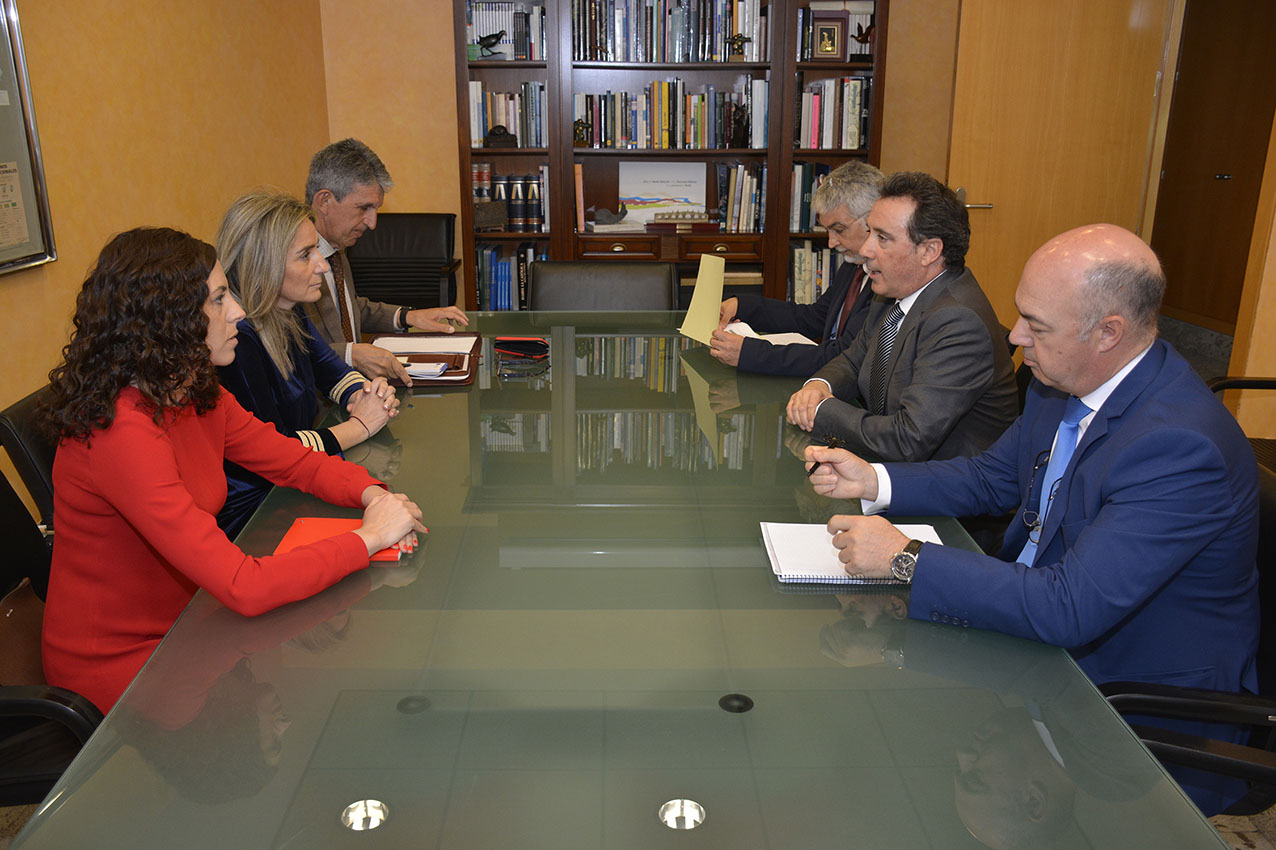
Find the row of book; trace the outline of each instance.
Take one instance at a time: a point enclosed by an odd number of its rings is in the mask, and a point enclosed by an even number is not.
[[[869,101],[871,77],[846,76],[812,81],[804,84],[795,121],[798,149],[834,149],[857,150],[867,146],[870,116]]]
[[[474,201],[502,201],[506,203],[508,223],[504,230],[511,232],[548,232],[550,223],[548,204],[544,203],[548,181],[548,164],[542,164],[536,174],[520,175],[508,175],[492,174],[492,163],[475,161],[471,163],[472,191]]]
[[[685,81],[676,77],[667,81],[655,81],[640,92],[573,93],[573,116],[577,145],[596,148],[639,149],[726,149],[739,148],[762,149],[767,146],[767,121],[769,90],[766,80],[743,75],[734,83],[732,91],[719,91],[712,85],[702,85],[697,92],[688,92]]]
[[[688,411],[634,411],[629,412],[577,414],[577,473],[604,473],[612,466],[683,472],[696,472],[716,469],[743,470],[752,457],[754,418],[751,414],[739,413],[719,418],[720,446],[711,446],[698,425],[695,413]],[[722,457],[721,465],[717,460],[719,453]]]
[[[767,164],[754,162],[749,164],[739,163],[717,163],[718,217],[721,232],[736,233],[761,233],[764,229],[767,196],[766,187]]]
[[[548,259],[547,245],[530,242],[524,242],[513,246],[494,243],[481,243],[476,246],[476,298],[479,310],[490,311],[513,310],[524,310],[528,309],[527,292],[527,281],[528,267],[533,261]]]
[[[482,80],[469,80],[470,130],[472,148],[483,147],[486,134],[496,126],[502,126],[517,139],[517,146],[527,148],[543,148],[548,146],[549,132],[545,82],[528,81],[521,84],[518,92],[503,92],[489,91]]]
[[[580,377],[601,377],[614,380],[624,379],[641,381],[651,391],[670,394],[676,393],[682,363],[677,353],[692,348],[692,339],[680,336],[658,336],[637,335],[624,337],[606,336],[577,336],[575,374]]]
[[[798,304],[810,304],[818,299],[832,283],[833,278],[844,259],[839,253],[826,247],[816,248],[811,240],[805,240],[799,244],[795,244],[790,247],[790,279],[787,293],[790,300]]]
[[[485,452],[528,453],[548,453],[550,449],[550,414],[545,412],[525,412],[506,414],[480,414],[479,425],[480,444]]]
[[[655,62],[726,62],[734,52],[742,62],[766,62],[767,24],[769,8],[757,0],[572,0],[573,61]]]
[[[526,60],[543,61],[547,58],[545,34],[545,8],[543,4],[532,4],[507,0],[469,0],[467,4],[466,35],[468,44],[487,47],[486,54],[482,49],[476,58],[482,60]],[[502,34],[494,44],[480,44],[481,39],[487,40],[498,33]]]
[[[825,163],[815,163],[800,161],[794,161],[790,187],[791,195],[789,228],[791,232],[806,233],[815,229],[818,225],[817,217],[812,210],[811,203],[813,193],[832,170],[832,166]]]
[[[808,7],[798,7],[797,45],[797,61],[812,61],[817,55],[817,21],[821,24],[834,20],[840,22],[844,29],[845,46],[839,49],[839,58],[845,61],[869,59],[872,48],[870,30],[873,24],[875,0],[811,0]]]

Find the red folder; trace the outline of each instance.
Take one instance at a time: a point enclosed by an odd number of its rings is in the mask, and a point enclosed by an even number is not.
[[[355,530],[361,526],[363,520],[356,518],[298,517],[275,549],[275,554],[282,554],[302,546]],[[370,561],[398,561],[402,553],[397,547],[393,546],[381,550],[371,556]]]

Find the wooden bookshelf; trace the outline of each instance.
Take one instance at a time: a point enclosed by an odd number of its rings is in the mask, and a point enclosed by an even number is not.
[[[879,163],[889,0],[876,0],[872,56],[844,62],[798,61],[798,9],[805,9],[811,0],[761,0],[769,24],[761,61],[731,62],[618,62],[573,60],[573,9],[586,8],[586,0],[527,0],[525,8],[545,7],[545,56],[543,60],[467,59],[467,10],[472,0],[454,0],[459,155],[462,175],[460,236],[465,264],[465,302],[467,309],[479,308],[476,245],[532,243],[551,260],[643,260],[677,262],[683,275],[693,273],[700,254],[710,252],[726,258],[730,269],[758,272],[767,296],[784,298],[789,286],[790,246],[796,241],[821,239],[824,234],[791,232],[791,178],[795,161],[835,165],[853,158]],[[678,77],[690,92],[710,83],[723,92],[741,74],[767,81],[766,147],[644,149],[573,146],[573,92],[638,91],[645,85]],[[766,167],[766,208],[760,231],[710,234],[577,233],[573,165],[583,166],[585,205],[616,211],[620,161],[706,163],[706,206],[716,211],[718,163]],[[862,76],[872,80],[866,143],[855,150],[797,148],[797,126],[802,86],[815,79]],[[548,127],[548,145],[535,148],[477,148],[470,129],[470,81],[479,80],[491,91],[514,91],[526,80],[545,84],[544,112]],[[545,232],[475,232],[470,173],[473,162],[491,162],[493,174],[526,175],[545,165],[548,180],[541,200],[550,222]],[[610,0],[587,0],[600,10],[611,8]]]

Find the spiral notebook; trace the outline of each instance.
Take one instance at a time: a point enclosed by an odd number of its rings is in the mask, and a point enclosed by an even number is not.
[[[811,583],[861,585],[868,584],[903,584],[891,578],[853,578],[847,574],[825,525],[819,524],[760,522],[763,539],[775,575],[780,583]],[[928,525],[897,525],[896,528],[910,538],[943,545],[934,527]]]

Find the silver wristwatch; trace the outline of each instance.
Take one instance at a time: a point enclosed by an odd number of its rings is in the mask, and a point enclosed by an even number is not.
[[[908,584],[912,582],[915,570],[918,554],[924,542],[914,539],[908,542],[902,551],[892,556],[890,564],[892,576],[898,581]]]

